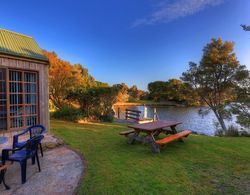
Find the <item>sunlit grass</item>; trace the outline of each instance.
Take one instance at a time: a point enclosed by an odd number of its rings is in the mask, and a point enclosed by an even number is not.
[[[72,147],[78,150],[83,154],[87,164],[86,174],[80,189],[80,194],[207,194],[250,193],[250,138],[226,138],[192,135],[188,137],[184,143],[178,142],[172,143],[162,150],[161,154],[152,154],[150,147],[139,144],[130,145],[126,144],[126,138],[119,135],[119,131],[127,129],[125,125],[107,123],[89,124],[78,124],[60,121],[51,121],[52,131]]]

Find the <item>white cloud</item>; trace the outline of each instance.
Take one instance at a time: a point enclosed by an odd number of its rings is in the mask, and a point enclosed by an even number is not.
[[[137,19],[132,25],[132,27],[136,27],[142,25],[147,25],[161,23],[167,23],[176,19],[187,16],[192,15],[203,10],[208,7],[215,6],[222,4],[225,0],[174,0],[176,1],[165,0],[156,5],[155,9],[148,17],[140,18],[142,19]]]

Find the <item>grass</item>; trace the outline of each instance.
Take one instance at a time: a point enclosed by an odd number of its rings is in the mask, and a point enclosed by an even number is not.
[[[52,132],[61,138],[72,147],[78,150],[83,154],[87,164],[86,174],[82,183],[79,194],[230,194],[246,194],[250,193],[250,139],[246,137],[229,138],[213,137],[194,135],[189,136],[184,143],[178,142],[172,143],[162,150],[161,154],[152,154],[149,146],[144,146],[138,143],[133,145],[126,144],[126,138],[118,135],[119,131],[126,129],[125,125],[104,123],[92,124],[78,124],[52,120],[51,122]]]

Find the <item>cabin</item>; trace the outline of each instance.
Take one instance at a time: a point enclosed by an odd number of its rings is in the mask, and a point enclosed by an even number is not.
[[[22,130],[35,124],[43,124],[48,130],[49,126],[49,108],[48,101],[49,103],[48,84],[48,74],[49,62],[36,42],[32,37],[7,30],[3,29],[0,29],[0,132],[6,132]]]

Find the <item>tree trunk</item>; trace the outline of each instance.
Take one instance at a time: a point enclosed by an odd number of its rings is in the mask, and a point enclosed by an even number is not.
[[[218,120],[221,127],[225,133],[227,132],[227,128],[224,121],[222,116],[218,111],[214,110],[213,110],[216,116],[216,117]]]

